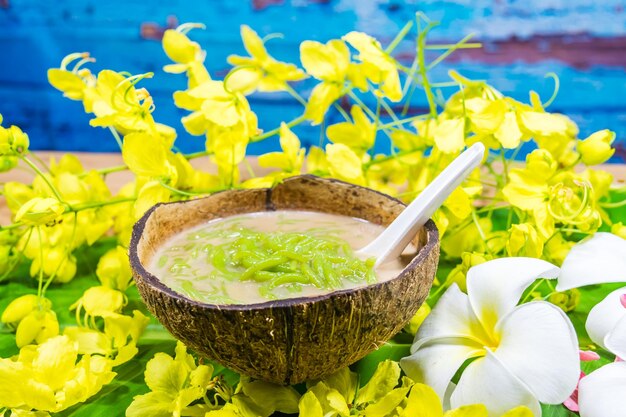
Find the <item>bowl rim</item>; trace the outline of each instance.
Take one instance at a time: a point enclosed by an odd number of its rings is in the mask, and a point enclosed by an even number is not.
[[[252,189],[232,189],[220,191],[198,199],[162,203],[158,203],[146,211],[138,221],[134,224],[129,245],[129,259],[134,275],[140,275],[142,281],[156,290],[171,298],[184,302],[203,309],[242,311],[250,311],[267,309],[288,308],[297,305],[312,303],[361,291],[382,286],[406,276],[412,268],[427,259],[428,255],[435,249],[439,241],[439,232],[433,220],[429,219],[423,227],[426,233],[426,242],[398,275],[390,279],[372,284],[346,289],[338,290],[312,297],[299,297],[265,301],[260,303],[246,304],[212,304],[190,299],[168,287],[154,275],[145,268],[139,257],[137,248],[148,220],[155,211],[162,206],[181,204],[209,198],[220,193],[249,191]],[[396,198],[370,188],[357,185],[339,180],[319,177],[309,174],[305,174],[287,178],[273,187],[263,188],[256,188],[255,190],[268,192],[268,199],[271,198],[271,190],[290,180],[307,178],[317,181],[321,180],[332,183],[339,183],[366,189],[392,200],[406,207],[404,203]],[[268,206],[268,211],[276,211],[274,207]]]

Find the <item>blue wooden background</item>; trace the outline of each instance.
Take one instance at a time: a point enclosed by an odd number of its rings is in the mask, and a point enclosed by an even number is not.
[[[525,101],[530,88],[548,99],[554,84],[543,76],[551,71],[561,79],[561,91],[550,109],[570,115],[581,127],[581,137],[601,128],[615,129],[619,142],[616,160],[626,156],[626,0],[448,0],[206,0],[202,1],[164,0],[125,1],[67,0],[46,1],[28,0],[0,0],[0,113],[4,115],[5,124],[19,124],[29,133],[34,149],[116,151],[116,145],[106,130],[90,128],[80,103],[69,101],[47,84],[46,69],[58,65],[63,56],[73,51],[89,51],[98,61],[92,69],[109,68],[137,73],[151,71],[156,73],[155,78],[144,82],[155,98],[157,120],[175,126],[179,133],[178,146],[185,151],[201,150],[204,139],[188,136],[178,121],[186,113],[173,107],[171,93],[186,86],[184,77],[163,73],[161,67],[169,62],[160,48],[159,37],[164,29],[179,22],[201,22],[207,26],[206,31],[193,31],[193,36],[207,51],[207,67],[216,77],[223,77],[228,68],[226,57],[231,53],[244,53],[238,33],[240,24],[249,24],[262,35],[278,32],[284,34],[284,39],[271,40],[267,47],[277,58],[299,64],[298,45],[304,38],[325,41],[353,30],[365,31],[387,43],[419,9],[442,24],[432,34],[431,41],[452,42],[472,32],[485,48],[459,52],[432,74],[436,81],[446,80],[446,72],[452,67],[468,77],[485,79],[506,94]],[[270,129],[298,115],[302,108],[286,95],[255,94],[250,100],[263,128]],[[318,129],[302,127],[297,131],[305,143],[318,143]],[[414,46],[407,41],[398,48],[400,58],[411,60]],[[414,99],[414,111],[424,110],[427,104],[422,96]],[[306,95],[313,81],[301,83],[296,87]],[[251,150],[257,152],[266,149],[258,146]]]

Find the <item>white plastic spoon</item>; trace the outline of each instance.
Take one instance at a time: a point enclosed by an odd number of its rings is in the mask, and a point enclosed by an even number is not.
[[[356,252],[359,257],[363,258],[376,257],[376,267],[388,260],[399,257],[416,233],[422,227],[453,191],[481,163],[485,150],[484,144],[478,142],[470,147],[449,164],[419,195],[414,201],[410,203],[398,217],[375,239],[370,243]]]

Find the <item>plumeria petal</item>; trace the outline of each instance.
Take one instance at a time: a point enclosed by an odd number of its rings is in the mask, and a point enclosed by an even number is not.
[[[442,344],[434,343],[423,346],[410,356],[401,359],[400,365],[407,376],[416,382],[424,383],[433,388],[439,397],[443,398],[450,383],[454,375],[466,360],[481,354],[480,347],[463,339],[449,339],[446,344]]]
[[[626,362],[616,362],[602,367],[584,378],[580,382],[578,400],[581,417],[624,417],[626,414],[626,406],[624,398],[624,394],[626,391]]]
[[[522,382],[509,371],[491,352],[487,351],[485,357],[476,360],[467,367],[461,377],[451,397],[451,407],[455,408],[465,405],[480,403],[487,405],[490,417],[499,417],[507,411],[517,406],[524,405],[531,409],[535,417],[541,416],[541,410],[538,401]]]
[[[486,262],[473,267],[467,272],[467,286],[470,303],[474,312],[484,327],[488,329],[493,329],[500,318],[511,312],[518,303],[523,292],[530,284],[538,278],[557,278],[559,269],[555,265],[539,259],[520,257],[502,258]]]
[[[485,331],[477,320],[471,308],[468,296],[461,291],[455,282],[445,293],[444,293],[429,315],[420,327],[417,333],[413,344],[411,348],[411,353],[415,353],[423,344],[436,339],[445,338],[464,337],[480,343],[487,338]]]
[[[571,249],[562,266],[557,286],[557,290],[561,291],[586,285],[614,282],[626,282],[626,240],[611,233],[599,232],[593,236],[580,242]]]
[[[522,381],[540,402],[558,404],[566,400],[576,387],[580,371],[578,344],[576,333],[569,319],[561,309],[547,302],[538,301],[521,305],[501,320],[496,328],[496,332],[501,338],[500,344],[494,354],[509,371]]]
[[[626,315],[624,315],[618,322],[612,330],[606,337],[604,342],[608,350],[615,354],[621,358],[626,358]]]
[[[626,309],[621,304],[621,298],[622,294],[626,293],[626,287],[623,287],[610,293],[600,302],[593,307],[589,313],[585,326],[588,334],[593,341],[600,346],[606,349],[605,341],[610,332],[617,326],[618,322],[626,317]]]

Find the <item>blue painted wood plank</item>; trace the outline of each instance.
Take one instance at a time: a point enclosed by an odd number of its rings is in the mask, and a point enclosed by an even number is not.
[[[177,121],[184,113],[171,104],[171,93],[185,87],[185,78],[162,73],[161,67],[168,63],[156,38],[168,21],[198,21],[206,24],[208,29],[191,34],[207,49],[207,68],[219,79],[228,71],[227,54],[244,52],[239,37],[239,24],[250,24],[262,35],[281,31],[286,38],[269,41],[268,48],[279,59],[299,64],[298,45],[304,39],[329,40],[352,30],[362,30],[377,36],[385,43],[419,10],[442,23],[432,34],[432,41],[450,42],[474,31],[485,44],[484,51],[467,51],[452,56],[452,61],[432,71],[432,80],[447,80],[446,72],[452,68],[472,78],[484,79],[508,95],[526,101],[528,90],[535,89],[547,100],[552,91],[552,82],[543,78],[546,73],[554,72],[561,78],[561,91],[551,110],[570,115],[580,122],[582,135],[607,127],[617,131],[619,140],[626,142],[626,93],[626,53],[626,0],[607,0],[600,2],[543,0],[457,1],[413,0],[243,1],[237,0],[194,2],[156,0],[147,2],[72,0],[45,2],[33,0],[7,0],[8,8],[0,9],[0,46],[3,59],[0,63],[0,111],[8,121],[21,125],[30,132],[34,148],[110,150],[115,148],[104,131],[90,129],[79,104],[66,101],[46,83],[46,69],[58,65],[63,56],[72,51],[90,51],[98,60],[93,69],[109,68],[137,73],[153,71],[156,78],[142,82],[154,95],[157,108],[155,115],[162,122],[177,126],[182,139],[185,135]],[[263,128],[268,129],[299,114],[300,108],[286,96],[255,95],[249,98],[252,106],[258,114]],[[398,59],[411,62],[415,45],[404,41],[397,50]],[[307,144],[319,141],[316,129],[303,128],[300,133]],[[316,82],[310,80],[297,84],[296,88],[306,94]],[[412,103],[417,108],[426,107],[424,96],[417,94]],[[185,140],[182,148],[202,146],[202,140]],[[84,137],[100,138],[86,144]],[[262,145],[256,145],[255,151],[263,151]]]

